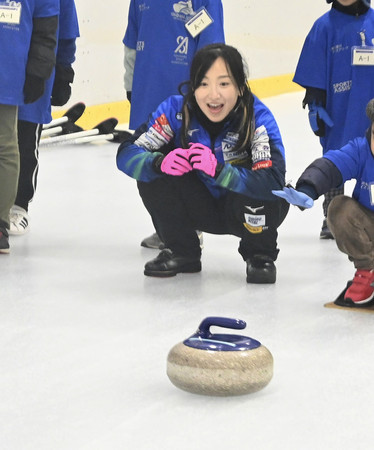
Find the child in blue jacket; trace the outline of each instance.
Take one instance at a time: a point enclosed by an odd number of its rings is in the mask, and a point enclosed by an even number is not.
[[[332,4],[331,10],[316,20],[305,41],[298,63],[293,81],[306,89],[306,93],[303,103],[303,108],[308,104],[310,124],[314,132],[320,138],[323,154],[330,149],[340,148],[350,140],[365,133],[369,123],[364,111],[367,103],[374,95],[374,11],[370,7],[370,0],[326,0]],[[324,217],[320,237],[324,239],[333,238],[326,222],[327,210],[331,199],[336,195],[344,193],[344,185],[325,193],[323,208]]]
[[[51,76],[55,62],[56,35],[58,23],[59,5],[58,0],[21,0],[17,1],[4,1],[0,2],[0,107],[0,249],[0,253],[9,253],[10,249],[8,232],[9,226],[9,212],[16,195],[19,170],[19,154],[17,138],[17,118],[19,106],[25,103],[32,103],[42,96],[45,89],[46,80]]]
[[[39,145],[43,124],[51,122],[51,106],[62,106],[68,102],[71,94],[71,87],[74,77],[74,72],[72,65],[75,59],[76,45],[76,39],[79,35],[79,29],[77,15],[74,0],[58,0],[60,8],[57,45],[56,64],[54,72],[46,82],[44,94],[36,102],[20,106],[18,113],[18,141],[20,157],[20,171],[18,181],[17,195],[10,212],[10,222],[9,235],[22,235],[29,230],[29,217],[28,213],[29,205],[33,198],[36,190],[39,165]]]
[[[374,299],[374,98],[367,103],[366,114],[371,124],[367,130],[366,136],[355,138],[339,149],[327,151],[322,158],[315,160],[303,173],[296,183],[296,190],[288,186],[282,191],[273,193],[286,199],[291,203],[304,208],[313,207],[313,201],[330,189],[340,187],[344,182],[353,179],[357,181],[351,197],[341,195],[333,198],[328,210],[327,222],[335,238],[338,248],[349,257],[356,269],[352,283],[345,292],[341,303],[350,306],[367,306]]]

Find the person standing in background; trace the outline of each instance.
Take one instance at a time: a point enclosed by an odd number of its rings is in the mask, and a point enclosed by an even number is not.
[[[223,9],[221,0],[189,0],[185,1],[171,0],[153,0],[149,2],[142,0],[131,0],[128,15],[128,24],[123,41],[125,53],[124,63],[125,69],[124,84],[128,99],[131,104],[129,129],[135,130],[146,121],[150,114],[155,111],[159,104],[171,95],[178,94],[178,88],[179,84],[189,79],[189,72],[191,63],[196,51],[208,44],[225,42],[223,15]],[[155,232],[142,241],[141,245],[148,248],[163,248],[163,243]]]
[[[340,148],[354,138],[364,134],[369,125],[369,121],[365,114],[365,107],[370,98],[374,98],[374,12],[370,7],[370,0],[327,0],[327,3],[332,3],[331,10],[316,20],[305,41],[297,66],[293,81],[306,89],[306,93],[302,103],[304,108],[308,104],[310,125],[314,133],[320,138],[323,154],[330,149],[336,149]],[[344,194],[344,185],[326,192],[323,207],[324,218],[320,235],[320,239],[334,239],[326,221],[328,205],[334,196]]]
[[[0,253],[9,253],[10,249],[8,232],[9,226],[9,213],[16,195],[19,171],[19,154],[17,138],[17,124],[18,106],[27,103],[32,103],[42,96],[45,89],[46,80],[51,76],[55,62],[56,35],[58,23],[59,5],[59,0],[21,0],[17,2],[10,1],[0,2],[0,113],[1,117],[0,124]]]
[[[20,157],[20,169],[17,196],[10,212],[10,222],[9,235],[23,235],[28,229],[29,224],[28,207],[33,198],[36,189],[39,164],[39,145],[43,124],[51,122],[51,106],[62,106],[67,103],[71,95],[71,85],[74,79],[74,72],[72,65],[75,60],[76,46],[76,39],[79,35],[79,27],[74,0],[59,0],[60,7],[56,61],[55,73],[48,79],[43,96],[34,103],[20,106],[18,113],[18,141]]]

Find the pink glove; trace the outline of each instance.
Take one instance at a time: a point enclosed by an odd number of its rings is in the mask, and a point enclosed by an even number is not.
[[[188,159],[189,155],[189,150],[180,148],[177,148],[166,155],[162,161],[160,169],[163,172],[169,175],[180,176],[192,170],[192,167]]]
[[[198,143],[194,143],[190,145],[189,152],[189,160],[194,170],[195,169],[200,170],[204,172],[208,175],[213,177],[216,172],[217,160],[215,156],[212,152],[210,148],[202,144]]]

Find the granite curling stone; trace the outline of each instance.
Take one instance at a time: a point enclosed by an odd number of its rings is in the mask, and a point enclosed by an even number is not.
[[[216,326],[234,329],[242,329],[246,328],[246,322],[242,320],[219,317],[207,317],[201,323],[197,332],[184,341],[174,346],[170,351],[167,358],[167,375],[172,383],[177,387],[188,392],[204,395],[221,396],[228,396],[248,394],[261,390],[269,383],[273,375],[273,357],[269,350],[259,342],[249,337],[231,334],[213,334],[209,331],[211,326]]]

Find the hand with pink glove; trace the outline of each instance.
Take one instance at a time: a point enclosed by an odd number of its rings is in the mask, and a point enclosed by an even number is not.
[[[156,171],[165,173],[166,174],[174,176],[180,176],[191,171],[192,167],[188,159],[189,157],[189,149],[176,148],[165,156],[162,156],[156,159],[154,163],[154,167]]]
[[[216,174],[217,160],[215,156],[212,152],[210,148],[202,144],[198,143],[190,144],[189,153],[189,160],[191,164],[193,169],[200,170],[204,172],[208,175],[212,177]]]

